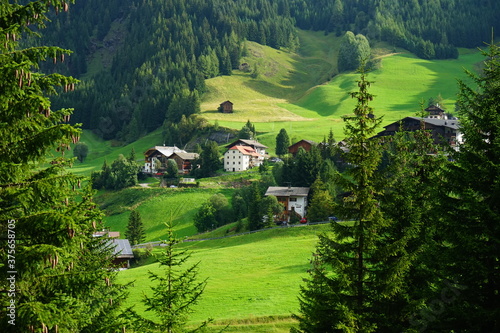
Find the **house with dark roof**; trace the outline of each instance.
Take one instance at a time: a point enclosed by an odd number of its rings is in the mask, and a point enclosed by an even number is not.
[[[436,144],[448,144],[452,147],[456,147],[463,142],[462,134],[460,131],[460,125],[457,119],[424,118],[416,117],[406,117],[399,121],[384,126],[384,130],[378,133],[375,137],[380,137],[392,135],[401,130],[412,131],[423,129],[430,131],[433,139]]]
[[[260,166],[267,157],[266,150],[268,147],[255,140],[239,139],[225,147],[228,149],[224,154],[224,171],[244,171],[256,166]]]
[[[115,257],[112,264],[121,269],[128,269],[130,266],[130,260],[134,258],[134,255],[130,243],[128,239],[122,239],[112,238],[108,240],[109,244],[113,247],[113,253]]]
[[[231,101],[227,100],[220,104],[219,109],[218,107],[219,112],[226,113],[233,113],[233,104]]]
[[[166,169],[167,161],[172,154],[176,152],[181,152],[185,153],[187,152],[174,146],[155,146],[144,152],[145,160],[145,165],[143,169],[144,172],[154,174],[159,173],[163,173]]]
[[[195,153],[179,152],[174,152],[173,154],[168,157],[168,159],[172,159],[176,162],[180,174],[188,174],[192,169],[192,165],[195,160],[199,158],[199,154]]]
[[[288,221],[290,216],[293,212],[303,217],[306,215],[307,211],[306,211],[308,203],[308,196],[310,188],[308,187],[281,187],[271,186],[266,190],[265,196],[275,196],[278,200],[284,207],[283,220]]]

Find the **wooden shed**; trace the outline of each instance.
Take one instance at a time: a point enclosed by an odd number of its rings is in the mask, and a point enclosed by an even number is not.
[[[233,113],[233,103],[230,101],[228,100],[220,104],[219,109],[220,112],[225,113]]]

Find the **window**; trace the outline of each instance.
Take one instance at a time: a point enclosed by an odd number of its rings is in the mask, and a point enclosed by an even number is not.
[[[292,202],[296,202],[297,200],[297,198],[290,198],[289,201]]]

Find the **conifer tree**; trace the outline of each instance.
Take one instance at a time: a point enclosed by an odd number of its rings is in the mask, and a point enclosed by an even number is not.
[[[149,272],[150,279],[157,284],[151,288],[153,292],[152,295],[144,297],[144,302],[147,307],[147,311],[154,311],[160,322],[145,320],[147,326],[166,333],[185,332],[185,327],[190,315],[193,311],[193,306],[197,303],[205,288],[207,279],[199,281],[197,280],[199,262],[192,265],[188,263],[190,255],[187,251],[178,249],[179,240],[174,236],[171,223],[166,223],[168,230],[168,237],[165,243],[165,251],[158,258],[159,264],[163,271],[162,273]],[[195,332],[206,326],[210,320],[208,320],[202,323],[199,327],[189,332]]]
[[[442,211],[448,212],[441,231],[444,241],[440,254],[444,277],[453,283],[460,284],[453,302],[448,302],[438,321],[426,324],[438,325],[446,331],[457,330],[465,332],[492,332],[500,330],[500,211],[500,105],[500,47],[492,42],[484,53],[485,59],[482,74],[478,75],[467,72],[474,85],[459,81],[460,90],[457,101],[459,108],[460,129],[464,137],[464,142],[453,155],[455,162],[451,164],[446,175],[446,196],[440,201],[444,204]]]
[[[117,332],[122,326],[116,314],[123,295],[120,286],[114,283],[115,272],[106,268],[111,268],[112,250],[98,239],[92,237],[92,233],[101,221],[102,215],[92,201],[92,191],[87,188],[79,190],[82,178],[65,171],[73,162],[64,157],[64,153],[79,140],[80,130],[76,127],[67,124],[72,111],[68,109],[52,110],[49,95],[73,89],[76,79],[58,74],[45,75],[39,71],[39,62],[49,59],[55,63],[62,62],[69,51],[56,47],[39,46],[22,49],[18,41],[27,35],[38,36],[31,30],[42,29],[47,20],[48,10],[67,11],[69,1],[35,1],[1,1],[0,10],[0,231],[0,254],[2,258],[0,266],[0,314],[3,319],[0,324],[1,332]],[[50,161],[45,157],[55,150],[61,153]]]
[[[309,279],[306,280],[306,286],[301,287],[301,292],[299,297],[301,314],[296,316],[299,321],[299,332],[372,332],[376,330],[376,326],[373,322],[374,311],[371,307],[377,298],[377,273],[372,266],[377,263],[377,242],[378,232],[385,224],[377,199],[379,193],[374,177],[381,158],[380,148],[376,140],[370,140],[381,120],[373,116],[373,109],[368,105],[374,96],[368,92],[371,82],[366,80],[366,74],[362,68],[358,83],[359,91],[350,94],[357,102],[353,116],[345,118],[345,131],[347,135],[350,151],[346,158],[353,167],[347,171],[347,175],[344,179],[344,188],[349,194],[341,204],[342,217],[355,220],[353,225],[331,224],[332,235],[328,234],[320,235]]]
[[[276,154],[281,157],[282,156],[288,154],[288,148],[290,145],[290,139],[286,131],[286,129],[282,128],[276,137]]]
[[[144,241],[145,236],[145,232],[144,227],[139,211],[135,210],[131,211],[128,222],[126,231],[125,236],[129,241],[131,245],[135,245],[140,243]]]

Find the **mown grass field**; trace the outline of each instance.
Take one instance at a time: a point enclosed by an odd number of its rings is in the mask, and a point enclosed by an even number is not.
[[[328,231],[328,225],[273,229],[248,235],[209,241],[185,242],[179,246],[191,252],[190,264],[199,262],[199,279],[209,278],[202,298],[191,317],[191,323],[195,324],[209,318],[213,318],[219,324],[229,323],[232,327],[229,331],[254,332],[287,332],[293,323],[290,317],[291,313],[297,312],[299,287],[309,268],[309,260],[316,244],[318,233]],[[160,269],[157,263],[119,272],[119,282],[136,281],[131,289],[128,305],[134,305],[136,311],[143,313],[153,319],[155,314],[147,312],[141,302],[144,293],[148,293],[152,282],[147,277],[149,271],[156,271]]]
[[[172,220],[176,237],[181,238],[194,235],[197,231],[193,224],[193,220],[196,213],[204,202],[206,202],[213,194],[220,193],[225,194],[230,200],[232,189],[202,188],[203,189],[166,188],[142,188],[136,187],[117,192],[108,192],[102,193],[97,197],[97,201],[108,214],[104,220],[105,226],[124,235],[131,209],[137,209],[141,216],[146,233],[146,242],[165,240],[166,236],[166,231],[164,223]]]

